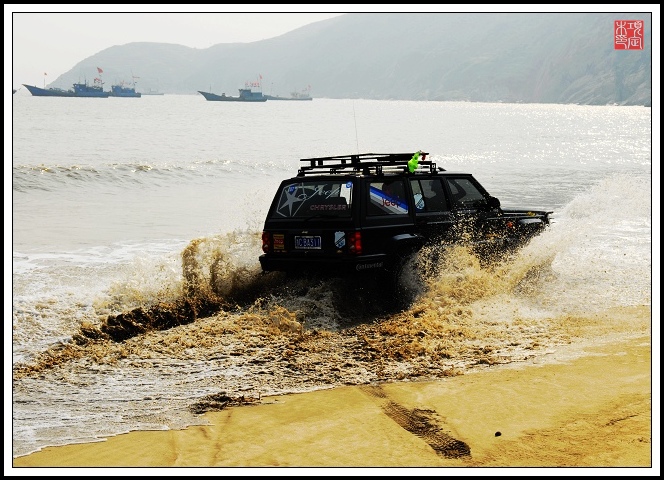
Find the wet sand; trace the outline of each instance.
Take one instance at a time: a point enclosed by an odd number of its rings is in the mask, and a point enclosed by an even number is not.
[[[29,473],[24,467],[584,467],[600,468],[621,467],[620,474],[650,475],[653,468],[659,475],[659,455],[653,459],[653,451],[659,451],[659,426],[655,431],[656,450],[653,446],[651,336],[643,336],[585,348],[579,354],[518,364],[496,365],[471,373],[430,382],[397,382],[343,387],[300,394],[264,397],[256,404],[208,412],[204,417],[210,424],[169,431],[136,431],[92,443],[47,448],[12,460],[18,473]],[[659,391],[658,379],[654,390]]]

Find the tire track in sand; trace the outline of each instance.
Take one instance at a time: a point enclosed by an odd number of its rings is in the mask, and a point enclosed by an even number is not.
[[[371,397],[380,401],[383,412],[405,430],[421,438],[439,455],[446,458],[455,458],[470,457],[470,447],[464,442],[454,438],[442,431],[442,428],[436,425],[436,410],[409,409],[389,399],[381,386],[372,385],[360,387],[362,391]]]

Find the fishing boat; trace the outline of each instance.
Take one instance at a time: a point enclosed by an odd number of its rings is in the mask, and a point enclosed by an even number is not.
[[[23,84],[33,96],[39,96],[62,97],[74,97],[75,95],[73,90],[66,90],[59,88],[42,88],[27,84]]]
[[[239,96],[235,97],[231,96],[226,96],[224,92],[220,95],[209,92],[198,91],[206,100],[211,101],[245,102],[266,102],[267,98],[260,92],[255,92],[250,89],[252,88],[243,88],[239,90]]]
[[[33,96],[64,97],[79,97],[102,98],[106,98],[110,96],[110,92],[105,92],[100,82],[95,81],[95,84],[90,85],[86,82],[73,84],[73,89],[67,90],[59,88],[42,88],[26,84],[23,84]]]
[[[75,97],[84,97],[103,98],[107,98],[110,96],[110,92],[103,91],[103,85],[100,79],[95,78],[93,85],[89,85],[87,82],[83,83],[77,83],[73,84],[74,94]]]
[[[207,101],[220,101],[243,102],[267,102],[267,97],[263,95],[261,82],[262,76],[259,77],[261,78],[256,81],[246,81],[244,88],[239,88],[239,96],[235,97],[231,96],[226,96],[224,92],[220,95],[209,92],[198,91]]]
[[[269,100],[274,100],[297,101],[311,101],[312,99],[310,92],[310,85],[308,88],[303,90],[300,92],[292,92],[290,97],[266,95],[264,96]]]
[[[140,98],[142,94],[136,91],[136,79],[141,77],[134,76],[132,70],[132,77],[131,86],[127,85],[129,84],[123,80],[118,84],[115,84],[111,86],[110,96],[113,97]]]
[[[136,92],[135,87],[130,87],[126,86],[122,83],[116,85],[112,85],[110,95],[112,97],[121,97],[136,98],[140,98],[142,94],[140,92]]]

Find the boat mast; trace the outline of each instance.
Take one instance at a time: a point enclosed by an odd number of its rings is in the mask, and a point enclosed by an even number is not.
[[[99,87],[103,92],[103,76],[102,78],[103,71],[100,67],[96,67],[98,71],[99,77],[99,81],[100,87]],[[97,80],[96,78],[95,80]]]

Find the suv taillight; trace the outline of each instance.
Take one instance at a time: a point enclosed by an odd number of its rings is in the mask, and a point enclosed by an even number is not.
[[[268,253],[270,249],[271,237],[269,233],[264,231],[262,233],[262,249],[264,253]]]
[[[362,246],[361,231],[356,231],[348,234],[348,249],[350,253],[359,255],[362,254]]]

